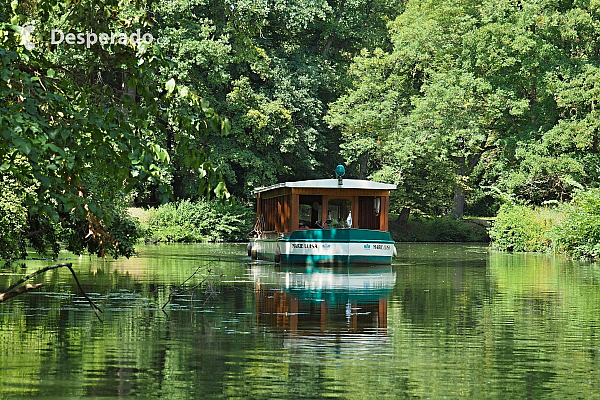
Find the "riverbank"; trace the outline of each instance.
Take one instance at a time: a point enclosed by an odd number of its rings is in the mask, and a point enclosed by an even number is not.
[[[571,203],[557,203],[541,207],[512,204],[502,206],[497,218],[473,218],[455,219],[448,216],[440,217],[413,217],[405,224],[390,223],[390,233],[396,242],[491,242],[493,247],[500,250],[534,252],[558,252],[577,258],[600,258],[600,189],[579,192]],[[229,206],[209,201],[181,201],[163,205],[153,209],[130,208],[128,213],[140,221],[141,235],[147,242],[187,243],[192,242],[246,242],[256,218],[251,208],[240,204]]]
[[[255,215],[251,209],[242,205],[238,205],[228,208],[217,203],[209,202],[199,202],[182,201],[148,209],[136,208],[128,208],[129,214],[139,220],[142,231],[142,237],[148,242],[162,242],[179,243],[220,241],[241,242],[246,241],[254,223]],[[456,219],[449,217],[412,217],[406,224],[390,224],[390,232],[394,240],[398,242],[490,242],[488,231],[491,219],[475,218]]]
[[[539,207],[534,207],[525,205],[509,204],[502,206],[495,222],[490,231],[490,237],[495,248],[502,250],[536,252],[554,252],[563,253],[576,258],[583,258],[596,259],[600,258],[600,189],[593,189],[578,193],[571,203],[560,203]]]
[[[489,242],[490,239],[487,231],[490,225],[490,219],[479,219],[475,218],[457,219],[447,216],[443,217],[411,217],[407,223],[401,224],[390,223],[390,231],[393,239],[397,242]]]

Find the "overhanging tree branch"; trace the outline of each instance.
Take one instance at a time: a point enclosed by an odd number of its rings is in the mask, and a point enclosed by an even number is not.
[[[0,293],[0,303],[21,294],[38,288],[44,285],[43,283],[31,284],[27,284],[20,286],[28,280],[47,271],[64,267],[68,268],[72,274],[79,289],[92,308],[97,318],[102,322],[103,322],[98,313],[98,312],[102,313],[102,311],[86,293],[83,289],[75,272],[72,267],[72,263],[63,263],[49,266],[36,271],[22,278],[1,292]]]

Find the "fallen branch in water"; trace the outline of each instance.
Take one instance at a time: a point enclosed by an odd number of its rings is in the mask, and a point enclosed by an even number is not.
[[[207,281],[210,276],[211,271],[209,268],[207,271],[208,275],[205,278],[195,285],[187,289],[183,288],[184,284],[190,280],[191,278],[195,276],[198,271],[202,268],[201,264],[189,277],[180,284],[172,288],[167,301],[162,307],[163,313],[166,306],[170,303],[174,295],[180,294],[187,293],[192,291],[199,287]]]
[[[11,299],[11,298],[21,294],[27,292],[34,290],[40,287],[46,285],[43,283],[38,283],[36,284],[26,284],[23,286],[16,288],[13,290],[9,292],[0,293],[0,302],[2,302]]]
[[[64,267],[68,268],[72,274],[79,289],[92,308],[97,318],[102,322],[103,322],[98,313],[98,310],[101,314],[102,311],[85,292],[82,287],[75,272],[72,267],[72,263],[65,263],[61,264],[57,264],[46,267],[32,273],[21,279],[4,290],[0,292],[0,303],[21,294],[38,288],[44,285],[43,283],[31,284],[27,284],[20,286],[28,280],[40,274],[47,272],[47,271]]]

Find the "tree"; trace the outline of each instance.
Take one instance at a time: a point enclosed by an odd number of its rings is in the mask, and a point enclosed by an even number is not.
[[[330,175],[340,160],[338,155],[339,135],[322,123],[328,104],[335,99],[347,84],[346,71],[350,59],[363,47],[390,46],[384,33],[386,22],[398,13],[401,2],[363,1],[240,1],[225,3],[198,0],[193,2],[173,2],[156,4],[153,9],[158,22],[157,36],[175,37],[164,50],[174,62],[171,71],[206,97],[220,114],[227,115],[232,120],[232,132],[227,138],[214,133],[198,140],[220,167],[233,194],[243,197],[250,196],[253,187],[271,184],[281,180],[315,178]]]
[[[117,5],[112,1],[68,3],[56,0],[33,4],[16,0],[0,6],[0,15],[10,18],[10,23],[0,24],[0,54],[2,62],[0,73],[0,168],[5,182],[12,182],[12,193],[24,192],[19,199],[27,211],[28,229],[16,233],[16,239],[2,243],[22,249],[24,240],[30,239],[41,248],[50,243],[57,252],[58,233],[72,237],[70,249],[79,252],[85,248],[97,254],[130,255],[133,247],[120,244],[116,232],[123,233],[122,239],[129,242],[131,232],[124,227],[130,223],[120,212],[126,198],[141,182],[150,181],[158,186],[163,200],[169,199],[170,189],[163,172],[170,161],[169,154],[157,141],[166,129],[174,129],[178,152],[187,152],[186,165],[190,168],[199,169],[208,181],[207,190],[214,190],[218,196],[226,196],[224,186],[200,149],[189,146],[191,136],[202,135],[213,129],[228,131],[228,122],[220,118],[209,105],[185,86],[177,85],[173,78],[165,79],[159,72],[166,61],[157,46],[134,41],[110,42],[91,46],[50,44],[50,29],[61,27],[64,33],[91,32],[134,32],[153,23],[150,17],[136,2],[122,2]],[[29,49],[21,45],[24,23],[35,20],[48,22],[35,26],[34,47]],[[190,106],[176,115],[168,111],[183,100]]]
[[[341,127],[346,142],[341,146],[368,155],[369,175],[383,170],[400,169],[406,171],[412,164],[411,157],[393,158],[394,152],[407,151],[406,143],[412,143],[409,152],[421,155],[434,153],[429,159],[440,161],[439,168],[446,168],[445,176],[453,176],[453,211],[456,216],[463,215],[465,198],[473,194],[481,197],[481,187],[494,187],[524,200],[536,203],[556,199],[569,199],[574,188],[595,183],[597,172],[595,110],[595,65],[598,55],[596,28],[597,10],[585,4],[556,4],[550,1],[509,3],[492,0],[484,2],[407,2],[405,11],[389,26],[393,51],[377,53],[355,61],[356,78],[353,89],[331,108],[330,119],[332,124]],[[431,196],[427,201],[443,205],[447,200]],[[434,176],[422,175],[425,180]]]

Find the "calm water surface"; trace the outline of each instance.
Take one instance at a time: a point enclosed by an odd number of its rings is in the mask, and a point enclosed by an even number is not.
[[[600,265],[574,262],[542,255],[497,253],[479,245],[398,244],[398,256],[391,267],[285,268],[262,262],[251,262],[245,255],[245,245],[171,245],[139,247],[139,257],[108,262],[87,258],[72,258],[83,287],[103,310],[101,324],[79,292],[68,270],[49,271],[42,279],[47,285],[38,292],[20,296],[0,305],[0,399],[25,398],[105,398],[125,396],[147,398],[432,398],[600,398]],[[0,288],[51,262],[28,261],[25,268],[0,269]],[[200,267],[199,272],[184,285],[189,291],[175,296],[162,312],[172,290]]]

